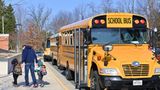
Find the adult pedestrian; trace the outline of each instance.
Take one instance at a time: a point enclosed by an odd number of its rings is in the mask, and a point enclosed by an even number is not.
[[[32,78],[33,83],[33,87],[38,87],[37,81],[35,75],[34,69],[35,65],[35,63],[38,63],[37,58],[37,57],[33,48],[31,47],[33,46],[28,45],[24,45],[24,47],[22,53],[22,64],[25,63],[25,82],[26,86],[29,86],[29,78],[28,73],[29,75],[29,70],[30,70]]]

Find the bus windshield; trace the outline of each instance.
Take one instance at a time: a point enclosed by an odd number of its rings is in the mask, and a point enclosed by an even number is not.
[[[103,44],[146,44],[148,42],[149,38],[148,34],[146,29],[115,29],[99,28],[94,28],[96,29],[92,29],[91,32],[92,43]]]

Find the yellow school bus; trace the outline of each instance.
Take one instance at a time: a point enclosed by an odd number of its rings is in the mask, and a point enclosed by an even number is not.
[[[44,56],[42,57],[44,57],[44,61],[51,61],[52,59],[50,47],[50,38],[48,38],[46,42],[46,44],[44,52]]]
[[[59,39],[61,35],[58,33],[53,35],[50,37],[50,51],[52,59],[52,65],[53,65],[57,64],[58,54],[58,42],[61,42],[57,40]]]
[[[128,13],[108,13],[106,14],[102,14],[88,18],[89,19],[82,20],[65,26],[61,28],[57,33],[61,35],[57,37],[57,49],[52,49],[53,51],[57,51],[56,57],[55,61],[59,67],[64,67],[66,74],[65,74],[67,79],[74,79],[76,88],[90,88],[90,90],[102,90],[107,88],[107,90],[125,87],[132,88],[158,88],[160,84],[160,63],[155,57],[154,53],[149,48],[148,40],[149,42],[149,32],[150,32],[147,19],[140,15]]]

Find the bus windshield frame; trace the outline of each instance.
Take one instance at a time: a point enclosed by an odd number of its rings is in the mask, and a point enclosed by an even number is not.
[[[137,29],[133,28],[92,28],[91,31],[91,40],[93,44],[147,44],[149,40],[149,30],[145,28],[135,28]]]

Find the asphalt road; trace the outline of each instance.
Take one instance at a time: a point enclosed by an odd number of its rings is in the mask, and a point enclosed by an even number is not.
[[[56,65],[52,65],[51,62],[46,62],[51,65],[50,66],[52,66],[52,68],[54,68],[54,70],[55,70],[59,72],[59,74],[61,74],[62,77],[65,78],[65,73],[64,73],[64,70],[60,70],[60,69],[58,69],[58,67]],[[122,89],[118,89],[118,90],[151,90],[151,89],[138,89],[136,88],[136,89],[128,89],[128,88],[122,88]],[[75,85],[73,80],[67,82],[70,83],[70,85],[73,87],[72,89],[76,90],[74,87]],[[107,90],[107,89],[104,89]],[[77,89],[78,90],[78,89]],[[153,90],[153,89],[152,90]]]

